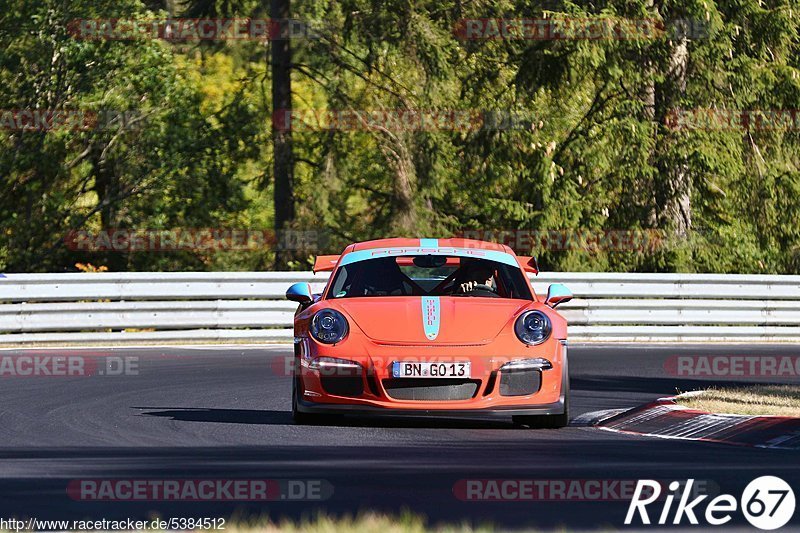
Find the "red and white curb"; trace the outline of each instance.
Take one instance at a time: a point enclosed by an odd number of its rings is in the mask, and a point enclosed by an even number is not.
[[[800,450],[800,418],[779,416],[758,416],[723,414],[715,414],[689,408],[676,404],[676,397],[669,397],[632,409],[621,412],[609,412],[604,415],[595,416],[590,425],[603,430],[671,439],[691,440],[775,449]]]

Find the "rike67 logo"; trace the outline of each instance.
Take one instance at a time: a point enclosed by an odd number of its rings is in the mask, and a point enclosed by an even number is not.
[[[786,525],[795,513],[795,496],[789,484],[782,479],[774,476],[762,476],[750,482],[744,490],[739,501],[731,494],[720,494],[705,503],[705,511],[701,512],[702,505],[709,495],[699,495],[690,501],[694,479],[689,479],[684,486],[677,481],[673,481],[668,488],[670,492],[658,502],[663,505],[657,519],[657,525],[666,525],[672,516],[671,524],[680,525],[684,518],[692,525],[699,524],[698,515],[705,519],[705,523],[715,526],[725,525],[739,509],[751,526],[764,530],[774,530]],[[637,515],[642,524],[650,526],[651,520],[647,507],[661,498],[661,484],[654,480],[639,480],[625,518],[625,525],[631,525]],[[679,499],[673,515],[672,507],[675,499]]]

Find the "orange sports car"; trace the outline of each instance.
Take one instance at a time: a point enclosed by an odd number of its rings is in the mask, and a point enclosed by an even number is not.
[[[293,419],[298,423],[319,423],[341,414],[371,414],[432,416],[510,416],[515,424],[540,427],[563,427],[568,423],[569,387],[567,355],[567,322],[554,308],[573,297],[563,284],[550,285],[546,298],[536,297],[526,272],[539,272],[534,258],[517,256],[506,245],[465,239],[388,239],[350,244],[340,256],[318,256],[313,271],[332,271],[323,293],[313,294],[309,283],[292,284],[285,296],[300,304],[294,319],[295,368],[292,397]]]

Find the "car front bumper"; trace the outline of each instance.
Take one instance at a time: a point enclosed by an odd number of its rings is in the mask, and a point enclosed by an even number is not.
[[[405,417],[470,418],[506,418],[510,416],[554,415],[564,414],[566,402],[562,399],[554,403],[522,407],[505,407],[465,409],[437,408],[402,409],[391,407],[381,407],[365,405],[341,404],[329,404],[307,401],[298,399],[297,410],[304,413],[353,415],[375,415]]]
[[[390,362],[396,359],[403,360],[396,347],[379,358],[373,355],[347,358],[358,362],[363,372],[355,379],[362,392],[358,394],[333,394],[324,386],[320,374],[299,363],[295,368],[302,371],[297,376],[297,410],[306,413],[353,414],[396,416],[481,417],[499,417],[537,415],[557,415],[565,412],[568,385],[567,352],[566,342],[553,339],[545,345],[537,346],[523,352],[522,357],[515,354],[513,359],[544,358],[552,362],[552,368],[541,371],[539,388],[533,394],[515,395],[503,395],[500,391],[503,362],[491,356],[462,355],[447,350],[447,355],[456,360],[470,360],[475,370],[471,378],[480,382],[472,397],[455,399],[402,399],[387,390],[384,382],[392,377],[389,373]],[[315,350],[312,356],[304,359],[309,360],[322,354]],[[437,350],[437,357],[444,357],[444,351]],[[431,379],[431,385],[438,384],[437,380]],[[304,349],[298,354],[302,360]]]

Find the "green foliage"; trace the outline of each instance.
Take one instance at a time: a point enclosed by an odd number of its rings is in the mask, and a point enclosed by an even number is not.
[[[566,2],[341,1],[295,0],[292,16],[313,26],[315,38],[292,40],[294,107],[306,111],[464,112],[507,119],[496,128],[370,128],[294,131],[296,229],[325,231],[324,249],[298,252],[292,264],[303,270],[314,253],[335,253],[352,241],[392,236],[448,236],[469,230],[563,231],[578,235],[630,229],[660,236],[657,245],[621,250],[592,247],[578,240],[564,249],[537,244],[517,252],[537,254],[544,269],[573,270],[800,273],[800,117],[789,127],[673,128],[671,122],[680,110],[752,111],[800,109],[800,7],[795,0],[607,0],[590,4]],[[89,0],[31,2],[7,0],[0,13],[0,109],[115,109],[143,117],[140,122],[99,131],[0,132],[0,269],[8,271],[64,270],[79,262],[108,265],[111,270],[270,268],[272,251],[85,254],[66,249],[62,238],[70,229],[137,228],[270,228],[273,222],[270,78],[263,42],[187,43],[156,41],[80,41],[69,36],[67,23],[78,18],[163,18],[161,2]],[[662,21],[666,33],[653,37],[589,40],[461,39],[456,29],[463,18],[641,20]],[[253,0],[201,0],[177,4],[185,17],[264,17],[267,4]],[[708,33],[684,38],[672,31],[681,19]]]

